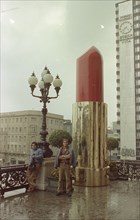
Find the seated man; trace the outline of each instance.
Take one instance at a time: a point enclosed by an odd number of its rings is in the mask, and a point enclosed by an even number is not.
[[[30,192],[35,190],[36,184],[36,180],[40,170],[43,158],[43,150],[40,148],[39,148],[37,143],[36,142],[32,142],[31,147],[32,148],[30,158],[30,162],[29,166],[27,170],[27,180],[29,184],[29,186],[28,191]]]

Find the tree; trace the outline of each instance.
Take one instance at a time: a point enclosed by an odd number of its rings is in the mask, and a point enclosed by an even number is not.
[[[110,161],[111,159],[111,150],[113,150],[117,148],[118,148],[119,144],[118,140],[112,137],[108,138],[107,139],[107,148],[110,152]]]
[[[53,132],[52,133],[49,138],[49,143],[53,146],[58,147],[62,146],[63,138],[67,138],[68,139],[68,143],[71,144],[72,140],[72,138],[70,134],[66,131],[62,130],[56,130]]]

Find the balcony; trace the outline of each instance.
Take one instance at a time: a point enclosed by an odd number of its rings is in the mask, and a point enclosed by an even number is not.
[[[19,220],[65,220],[102,220],[100,219],[112,220],[125,219],[123,220],[132,219],[140,219],[139,206],[139,182],[117,181],[112,181],[109,186],[105,187],[74,187],[74,191],[73,196],[69,198],[64,195],[60,196],[59,198],[54,195],[56,194],[51,192],[45,191],[36,191],[33,193],[24,193],[14,196],[8,198],[8,197],[1,201],[1,216],[3,220],[12,220],[10,219]]]
[[[126,181],[118,180],[114,181],[110,181],[110,185],[103,187],[84,187],[74,186],[74,191],[72,197],[67,197],[66,195],[62,195],[56,198],[55,192],[37,190],[31,193],[25,191],[27,186],[23,185],[23,189],[12,191],[11,192],[5,191],[5,198],[1,199],[1,218],[7,220],[12,220],[10,219],[19,220],[60,220],[89,220],[93,219],[97,220],[101,219],[112,220],[125,219],[123,220],[132,219],[140,219],[139,204],[139,181],[134,180],[136,179],[131,179],[132,181],[124,180]],[[129,165],[126,160],[124,164],[124,162],[117,162],[117,167],[120,168],[119,176],[123,175],[124,177],[128,174],[133,174],[133,172],[127,172],[131,170],[127,169]],[[10,167],[5,170],[1,167],[1,180],[2,184],[6,181],[3,177],[4,173],[11,172],[14,167]],[[138,178],[137,180],[140,178],[140,164],[137,164]],[[15,174],[20,166],[16,167]],[[17,181],[18,177],[16,179],[14,176],[15,181]],[[135,169],[130,169],[133,170],[135,174]],[[24,176],[24,174],[17,176]],[[24,171],[27,169],[24,167]],[[132,161],[131,165],[134,163]],[[125,167],[126,163],[128,165]],[[22,183],[24,182],[24,177]],[[9,168],[11,171],[8,171]]]

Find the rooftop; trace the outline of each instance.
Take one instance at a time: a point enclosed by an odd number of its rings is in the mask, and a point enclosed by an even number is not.
[[[24,193],[24,189],[22,194],[12,195],[16,193],[14,192],[5,193],[5,198],[1,200],[1,220],[140,220],[140,182],[138,181],[128,182],[130,181],[110,181],[110,185],[103,187],[82,187],[74,186],[74,191],[72,197],[68,197],[64,195],[56,197],[55,192],[41,191],[36,191],[32,193]]]

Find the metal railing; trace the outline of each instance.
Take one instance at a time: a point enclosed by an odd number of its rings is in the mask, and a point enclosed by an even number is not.
[[[12,166],[0,167],[0,196],[3,197],[4,197],[4,193],[7,192],[19,189],[23,189],[23,188],[27,189],[28,187],[28,183],[26,179],[26,177],[27,165],[16,165]],[[109,174],[110,180],[117,179],[119,180],[140,181],[140,161],[124,161],[120,160],[118,161],[111,161],[110,166],[110,170]]]
[[[116,179],[121,180],[137,181],[139,180],[140,182],[140,161],[121,160],[117,161],[111,161],[110,166],[110,175],[111,173],[113,174],[109,176],[111,177],[110,179],[114,177],[116,177]]]
[[[14,166],[0,167],[0,196],[3,197],[4,197],[4,193],[7,192],[14,190],[25,188],[27,189],[28,188],[28,184],[26,178],[27,165],[16,165]]]

